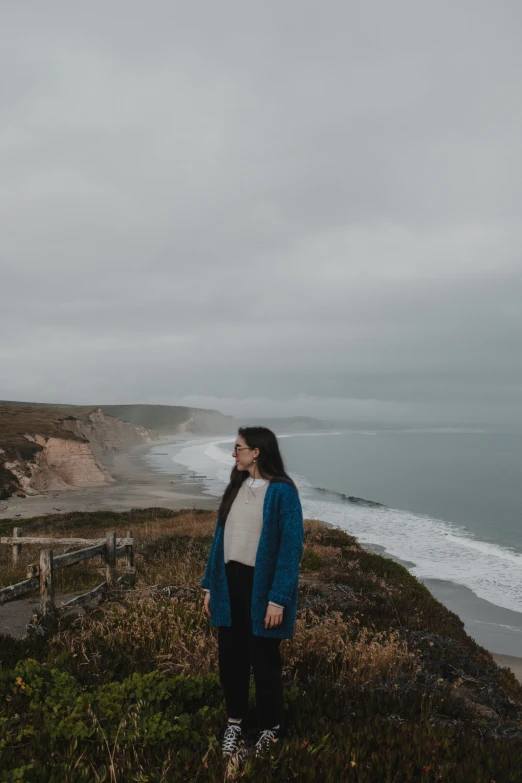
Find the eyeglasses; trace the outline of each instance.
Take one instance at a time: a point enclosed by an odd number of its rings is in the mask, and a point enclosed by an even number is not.
[[[252,448],[251,447],[243,446],[239,446],[236,444],[234,449],[233,452],[234,453],[238,453],[240,450],[245,449],[252,450]]]

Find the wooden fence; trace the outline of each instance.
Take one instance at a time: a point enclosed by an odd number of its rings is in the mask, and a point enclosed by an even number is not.
[[[125,573],[134,574],[134,541],[130,530],[125,538],[117,538],[115,532],[107,532],[105,540],[95,540],[76,538],[24,537],[21,528],[13,528],[13,537],[0,537],[0,544],[12,545],[12,563],[16,567],[21,557],[22,545],[49,545],[70,547],[74,546],[89,545],[84,548],[53,557],[53,549],[44,549],[40,551],[39,563],[28,565],[27,578],[23,581],[0,590],[0,605],[17,599],[39,588],[42,615],[56,614],[57,610],[54,599],[54,570],[71,566],[96,557],[103,556],[105,561],[106,580],[90,591],[75,597],[60,607],[60,611],[70,607],[86,604],[98,596],[103,595],[121,579],[116,580],[116,565],[118,557],[126,557]]]

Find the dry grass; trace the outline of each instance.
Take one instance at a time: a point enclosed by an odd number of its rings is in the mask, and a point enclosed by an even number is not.
[[[131,590],[120,602],[108,603],[94,613],[78,617],[72,629],[58,634],[51,640],[54,651],[71,653],[86,668],[92,673],[103,673],[110,664],[113,657],[108,651],[108,647],[117,653],[120,660],[122,651],[126,651],[128,661],[132,659],[136,671],[149,671],[154,669],[175,674],[188,674],[194,676],[214,671],[217,666],[217,647],[212,638],[214,634],[203,611],[202,600],[195,602],[179,598],[169,599]]]
[[[8,545],[0,545],[0,587],[4,587],[21,581],[26,578],[27,566],[31,563],[36,562],[36,558],[39,557],[39,550],[32,547],[22,547],[22,551],[17,566],[13,566],[12,555],[12,548]]]
[[[195,676],[211,673],[217,669],[217,648],[215,634],[204,613],[201,596],[193,600],[177,597],[173,599],[130,592],[122,601],[107,604],[98,612],[77,618],[73,629],[59,634],[52,641],[53,652],[68,652],[92,673],[101,674],[112,665],[107,645],[113,650],[127,651],[126,665],[132,664],[136,671],[158,670],[165,672]],[[339,611],[320,616],[309,610],[297,619],[294,638],[282,643],[283,671],[288,680],[302,680],[309,676],[324,676],[339,684],[368,684],[376,680],[392,680],[400,674],[415,679],[418,669],[414,656],[396,632],[375,633],[366,628],[359,628],[357,619],[344,620]]]
[[[392,680],[399,675],[406,674],[415,679],[419,666],[404,640],[400,640],[396,631],[375,633],[366,628],[360,628],[358,618],[343,619],[342,614],[336,611],[319,616],[309,609],[297,619],[294,638],[284,642],[284,671],[286,676],[293,679],[309,674],[315,677],[323,675],[340,684],[356,684],[365,685],[378,679]]]
[[[118,537],[124,537],[129,529],[137,540],[153,539],[166,534],[176,533],[181,535],[204,536],[213,534],[215,526],[216,512],[193,509],[178,510],[153,509],[134,509],[129,512],[74,512],[70,514],[53,514],[17,522],[13,520],[5,520],[1,522],[2,535],[7,536],[11,535],[12,527],[17,524],[22,527],[23,536],[40,536],[61,538],[74,537],[103,540],[107,532],[116,531]]]
[[[199,587],[215,525],[215,512],[183,511],[162,518],[147,514],[141,523],[133,522],[137,589],[123,594],[120,600],[107,603],[95,612],[77,618],[72,628],[57,635],[51,643],[55,651],[68,652],[88,670],[100,676],[110,667],[119,665],[148,671],[155,668],[165,672],[207,674],[217,669],[216,631],[211,626],[203,610],[203,602]],[[360,626],[356,617],[343,618],[342,614],[323,606],[318,614],[309,608],[299,612],[293,639],[283,641],[284,672],[288,679],[323,674],[337,682],[367,683],[377,679],[392,679],[399,674],[415,678],[417,670],[413,656],[395,631],[377,633]],[[328,528],[320,522],[307,520],[305,524],[306,552],[319,560],[323,577],[336,570],[358,571],[357,563],[343,562],[343,547],[327,545]],[[100,579],[100,561],[57,572],[57,576],[70,591],[75,581],[83,583],[90,577],[94,584]],[[24,579],[26,562],[34,562],[34,547],[24,547],[21,566],[16,572],[10,567],[4,546],[0,576],[3,582]],[[71,535],[95,539],[103,538],[106,530],[92,524],[76,525]],[[155,589],[173,585],[185,588],[184,595],[168,599]],[[126,529],[119,529],[118,535],[126,535]],[[58,530],[55,535],[64,536],[63,530]]]
[[[153,517],[140,526],[136,527],[132,532],[134,537],[141,542],[148,540],[153,540],[159,537],[171,534],[193,536],[197,537],[206,536],[212,536],[214,532],[216,521],[216,515],[215,511],[202,511],[186,510],[174,515],[170,518],[156,519]]]
[[[324,536],[326,526],[323,521],[309,519],[304,521],[304,529],[307,542],[311,544],[320,542]]]
[[[342,550],[335,547],[328,546],[324,546],[318,543],[309,543],[306,548],[308,555],[315,555],[322,564],[322,568],[335,567],[339,565],[342,561],[343,555]]]
[[[93,668],[100,674],[110,658],[108,646],[112,649],[129,651],[135,668],[145,670],[155,668],[167,672],[206,674],[217,670],[216,631],[211,626],[203,610],[202,596],[199,587],[215,525],[215,513],[184,512],[171,518],[148,521],[134,530],[137,546],[136,562],[137,590],[126,593],[121,601],[107,604],[95,613],[77,618],[73,631],[58,634],[52,645],[60,652],[68,651],[87,668]],[[415,678],[417,670],[414,658],[396,631],[378,633],[360,626],[356,617],[343,618],[342,614],[323,606],[318,614],[309,608],[299,612],[293,639],[283,641],[284,674],[289,680],[321,673],[339,683],[349,682],[363,684],[379,679],[392,679],[399,674]],[[342,548],[320,543],[328,528],[315,521],[307,521],[305,525],[306,549],[312,552],[330,568],[342,568]],[[184,588],[184,595],[169,599],[155,589],[174,585]]]

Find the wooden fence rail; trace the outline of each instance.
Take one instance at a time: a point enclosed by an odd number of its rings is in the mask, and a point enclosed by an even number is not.
[[[89,544],[86,548],[53,557],[53,549],[44,549],[40,551],[39,563],[28,565],[27,579],[14,585],[0,589],[0,605],[17,599],[39,588],[41,612],[44,616],[56,613],[54,594],[54,571],[100,556],[104,557],[106,572],[106,580],[91,591],[74,598],[64,604],[61,610],[70,607],[87,603],[99,595],[103,595],[116,584],[116,569],[117,557],[124,557],[126,562],[125,570],[128,575],[134,573],[134,540],[129,530],[125,538],[117,538],[115,531],[107,532],[105,539],[96,540],[76,538],[23,537],[21,528],[13,528],[13,537],[0,537],[0,544],[12,545],[12,565],[17,566],[21,558],[22,545],[38,545],[75,546]]]
[[[95,539],[73,538],[32,537],[22,537],[21,532],[15,537],[0,537],[0,544],[12,544],[16,541],[15,546],[21,548],[17,555],[20,555],[22,545],[42,545],[65,546],[92,545],[106,543],[106,538]],[[128,537],[116,539],[118,546],[127,545],[133,542],[132,536]],[[16,527],[14,530],[18,530]]]

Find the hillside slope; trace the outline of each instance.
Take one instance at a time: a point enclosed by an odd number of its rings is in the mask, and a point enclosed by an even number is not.
[[[92,779],[92,769],[108,780],[192,781],[196,783],[243,780],[258,783],[329,781],[370,783],[520,783],[522,764],[522,688],[511,672],[497,667],[490,654],[467,635],[460,619],[438,602],[404,566],[364,549],[348,533],[306,520],[295,636],[281,643],[287,730],[282,742],[271,748],[271,759],[247,758],[243,765],[221,758],[218,746],[227,715],[218,675],[217,629],[210,626],[203,608],[200,585],[215,525],[215,512],[138,509],[125,513],[56,515],[52,527],[60,534],[96,537],[111,529],[122,532],[131,527],[136,543],[136,589],[117,591],[98,609],[49,629],[47,637],[34,633],[24,640],[0,637],[0,724],[4,729],[0,746],[0,781],[24,780],[28,783],[64,780],[76,783]],[[244,723],[247,749],[253,745],[259,728],[252,690]],[[49,516],[24,521],[24,536],[49,530]],[[6,531],[19,522],[11,519],[0,524]]]

